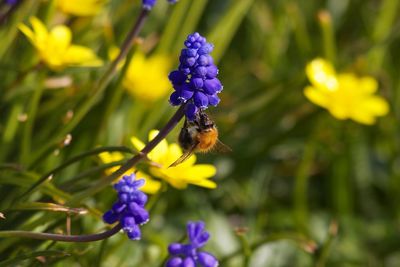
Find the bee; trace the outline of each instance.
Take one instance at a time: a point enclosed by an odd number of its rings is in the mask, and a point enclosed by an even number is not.
[[[220,152],[229,152],[232,150],[230,148],[221,142],[218,138],[218,131],[216,126],[214,122],[204,111],[199,111],[196,115],[195,119],[193,121],[189,121],[185,118],[184,124],[181,130],[179,135],[178,142],[181,147],[184,151],[183,155],[168,167],[173,167],[178,165],[182,163],[190,157],[193,153],[198,152],[204,153],[208,152],[212,150]]]

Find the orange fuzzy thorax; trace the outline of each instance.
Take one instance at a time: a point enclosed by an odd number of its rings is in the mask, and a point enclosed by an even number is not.
[[[196,148],[197,151],[202,152],[207,152],[212,149],[215,145],[218,139],[218,132],[216,128],[212,128],[212,129],[205,131],[202,132],[198,134],[197,138],[199,142],[199,143]]]

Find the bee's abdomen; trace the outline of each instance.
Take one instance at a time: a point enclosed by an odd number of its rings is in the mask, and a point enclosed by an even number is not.
[[[199,140],[198,139],[199,143],[197,147],[197,150],[201,152],[206,152],[212,149],[215,145],[217,141],[218,137],[218,131],[215,129],[213,129],[213,130],[205,132],[203,132],[198,136]]]

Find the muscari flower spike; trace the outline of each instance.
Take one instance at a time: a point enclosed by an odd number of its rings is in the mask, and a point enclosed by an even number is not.
[[[212,51],[214,46],[210,43],[207,42],[205,38],[197,32],[189,35],[184,43],[187,48],[181,49],[180,64],[177,70],[172,71],[169,75],[169,78],[175,91],[170,95],[170,103],[175,106],[187,103],[185,113],[188,120],[192,121],[196,117],[196,113],[209,107],[210,106],[217,106],[220,100],[217,94],[221,92],[223,87],[220,81],[217,77],[218,73],[218,69],[213,62],[213,58],[209,55]]]
[[[126,233],[129,239],[134,240],[139,240],[141,237],[141,232],[139,226],[149,222],[149,213],[144,207],[147,201],[147,195],[138,189],[143,186],[145,181],[144,179],[135,180],[136,178],[134,172],[130,175],[125,175],[120,181],[114,185],[114,189],[118,192],[118,201],[114,203],[111,209],[103,214],[103,219],[105,223],[112,224],[118,221],[121,224],[122,228]]]
[[[166,263],[165,267],[193,267],[197,266],[206,267],[217,267],[219,264],[216,258],[211,254],[207,252],[202,251],[198,251],[198,249],[202,248],[207,242],[210,236],[210,235],[205,229],[205,223],[201,221],[196,222],[188,222],[187,227],[187,233],[189,241],[189,244],[173,243],[169,245],[168,249],[171,256]]]
[[[142,0],[142,5],[143,9],[150,10],[152,9],[155,4],[156,4],[157,0]],[[171,4],[175,4],[178,0],[166,0]]]

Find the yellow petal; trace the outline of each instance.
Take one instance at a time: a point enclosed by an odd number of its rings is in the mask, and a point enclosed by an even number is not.
[[[364,108],[368,110],[368,111],[372,113],[376,116],[383,116],[389,113],[389,106],[385,99],[381,97],[377,96],[372,96],[370,97],[364,101]]]
[[[337,89],[338,84],[335,71],[332,65],[327,61],[321,58],[318,58],[311,61],[306,67],[306,72],[307,76],[313,85],[318,88],[325,89],[331,91]]]
[[[361,77],[359,80],[359,85],[365,93],[367,93],[371,94],[376,92],[378,87],[378,83],[375,78],[368,76],[364,76],[366,77]]]
[[[53,28],[50,33],[50,37],[52,40],[52,42],[56,45],[55,49],[57,49],[60,51],[65,51],[71,43],[72,34],[70,29],[67,27],[63,25],[58,25]]]
[[[168,152],[168,144],[166,140],[164,138],[149,154],[149,158],[154,161],[164,165],[165,165],[168,163],[161,159],[164,159]],[[148,139],[150,141],[152,140],[158,135],[159,131],[157,130],[151,130],[149,134]]]
[[[379,116],[383,116],[387,114],[389,111],[389,107],[387,102],[382,98],[378,96],[372,96],[363,100],[363,101],[358,108],[353,110],[351,118],[356,121],[361,123],[370,125],[375,123],[376,119],[375,117]]]
[[[130,140],[132,144],[138,151],[142,150],[145,146],[145,144],[137,138],[135,137],[131,137]]]
[[[88,66],[92,67],[101,66],[103,63],[94,53],[92,50],[86,47],[82,46],[75,45],[71,45],[67,50],[64,56],[65,63],[70,64],[84,66]]]
[[[331,115],[340,120],[344,120],[349,118],[350,114],[349,115],[347,107],[340,103],[339,104],[333,105],[331,105],[328,109],[331,114]]]
[[[327,107],[327,106],[329,102],[329,98],[327,97],[327,93],[310,86],[307,86],[304,90],[304,95],[313,103],[322,107]]]
[[[208,164],[196,164],[198,165],[194,165],[191,167],[186,169],[186,171],[180,175],[176,176],[180,177],[184,176],[185,180],[190,181],[190,182],[214,176],[216,174],[216,170],[215,166]]]
[[[201,179],[203,180],[200,180],[192,182],[191,183],[198,186],[210,189],[215,189],[217,186],[218,185],[214,182],[210,180],[205,179]]]
[[[32,25],[34,34],[35,35],[36,43],[38,46],[41,45],[47,41],[48,35],[48,31],[45,25],[36,17],[30,17],[30,21]]]
[[[35,41],[34,34],[30,28],[23,24],[19,24],[18,27],[18,28],[29,40],[32,44],[36,46]]]

